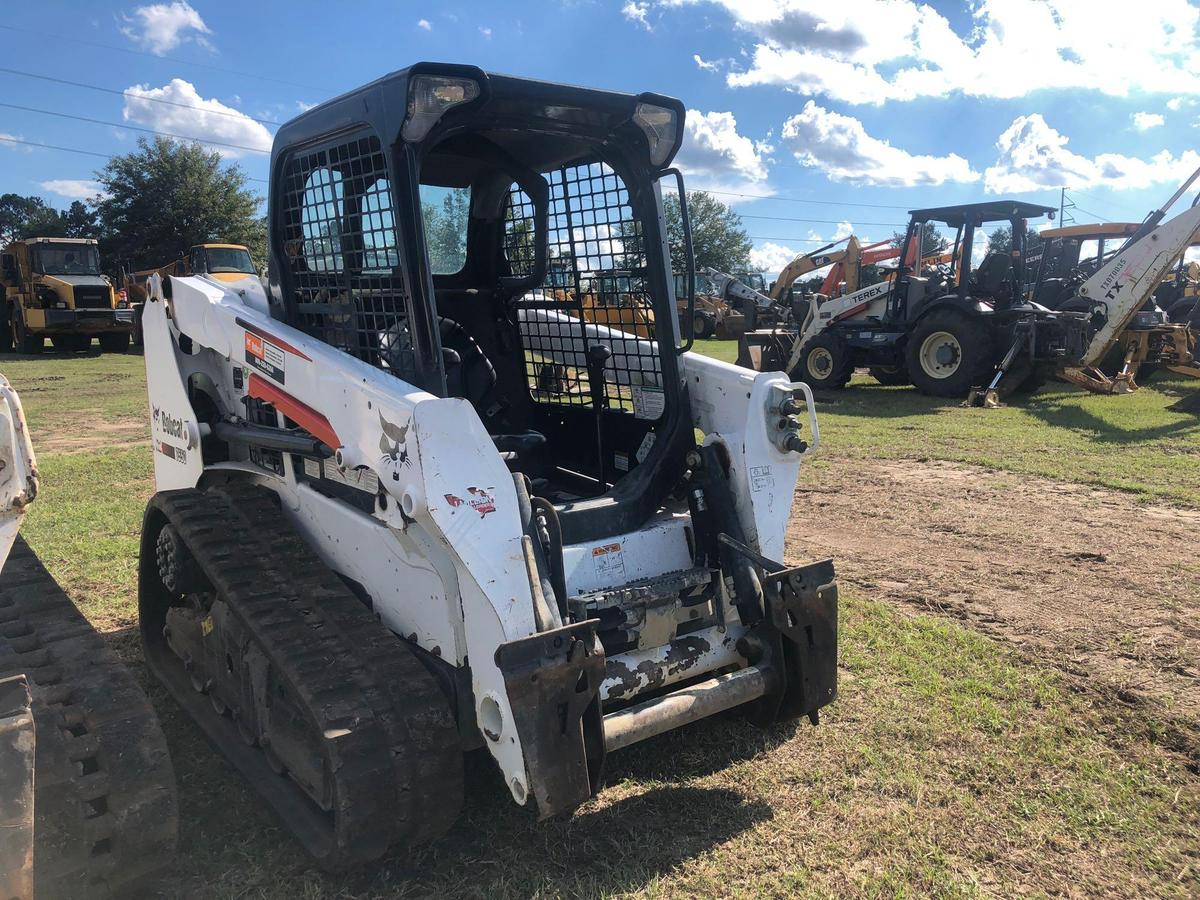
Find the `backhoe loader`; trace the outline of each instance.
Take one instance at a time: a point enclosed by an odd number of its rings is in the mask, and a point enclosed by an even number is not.
[[[0,374],[0,897],[17,899],[125,897],[170,862],[177,838],[177,792],[166,742],[152,707],[137,683],[17,533],[26,510],[39,494],[38,470],[21,403],[8,381]]]
[[[1126,394],[1135,389],[1161,367],[1185,374],[1194,374],[1188,367],[1193,357],[1196,331],[1184,323],[1170,323],[1168,308],[1177,304],[1177,294],[1171,290],[1176,286],[1182,265],[1173,276],[1156,286],[1102,358],[1085,371],[1064,372],[1063,377],[1097,394]],[[1031,288],[1033,299],[1050,308],[1070,307],[1087,312],[1088,302],[1074,296],[1073,284],[1089,276],[1106,263],[1138,228],[1137,222],[1105,222],[1093,224],[1074,224],[1061,228],[1043,229],[1037,253],[1037,269]],[[1085,248],[1094,248],[1094,256],[1084,256]]]
[[[831,561],[784,565],[784,535],[801,460],[820,440],[809,390],[778,373],[755,373],[693,354],[678,332],[660,182],[686,197],[682,175],[670,166],[684,133],[684,105],[655,93],[632,95],[489,74],[470,66],[420,63],[322,104],[280,127],[273,144],[268,210],[271,283],[266,311],[223,284],[196,277],[155,278],[143,321],[157,492],[145,510],[139,564],[139,620],[150,670],[321,865],[336,869],[441,835],[457,819],[463,798],[462,753],[483,746],[494,760],[513,801],[544,817],[569,812],[600,789],[606,754],[734,706],[759,724],[817,715],[836,694],[837,588]],[[422,186],[470,192],[461,257],[432,254],[419,200]],[[547,277],[552,262],[578,280],[601,270],[628,272],[607,324],[586,319],[579,290],[556,295]],[[680,213],[692,272],[686,200]]]
[[[1139,364],[1152,363],[1182,374],[1200,376],[1200,362],[1196,358],[1196,337],[1187,324],[1165,322],[1152,310],[1149,320],[1138,321],[1162,284],[1200,236],[1200,203],[1193,201],[1190,207],[1166,222],[1167,212],[1185,195],[1200,176],[1199,168],[1177,189],[1165,204],[1132,229],[1124,225],[1110,226],[1119,245],[1111,255],[1100,252],[1093,265],[1073,268],[1064,278],[1042,278],[1035,290],[1065,315],[1083,316],[1087,325],[1081,338],[1057,364],[1060,377],[1098,393],[1121,393],[1136,389],[1135,378]],[[1024,364],[1037,360],[1038,312],[1032,312],[1014,321],[1012,344],[1001,360],[986,390],[973,391],[967,402],[991,406],[998,403],[1001,384]],[[1121,370],[1112,378],[1100,369],[1107,355],[1117,347],[1123,349]],[[1029,301],[1031,310],[1046,309],[1040,302]]]

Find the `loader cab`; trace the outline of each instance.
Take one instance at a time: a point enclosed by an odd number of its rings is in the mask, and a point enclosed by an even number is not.
[[[887,309],[887,319],[897,323],[911,322],[918,318],[931,302],[940,300],[970,307],[977,311],[1010,309],[1023,303],[1025,292],[1025,237],[1028,220],[1045,216],[1053,218],[1054,208],[1017,201],[1002,200],[911,211],[909,224],[901,248],[899,265]],[[930,224],[955,232],[949,263],[921,267],[929,249],[921,245],[926,229]],[[987,226],[1008,225],[1013,236],[1012,249],[1007,253],[989,253],[972,269],[976,242],[986,239]]]
[[[1075,224],[1043,230],[1040,235],[1042,240],[1037,250],[1026,255],[1026,268],[1029,279],[1028,295],[1034,302],[1051,309],[1058,309],[1062,301],[1074,294],[1074,288],[1106,263],[1138,228],[1138,223],[1099,223],[1095,224]]]
[[[651,94],[628,95],[487,74],[473,67],[419,63],[304,114],[279,130],[272,155],[271,244],[272,314],[424,391],[469,400],[511,468],[530,477],[537,493],[564,505],[563,531],[609,534],[634,526],[657,508],[683,469],[682,456],[694,440],[678,372],[678,329],[658,180],[677,177],[668,167],[682,139],[684,110],[679,101]]]

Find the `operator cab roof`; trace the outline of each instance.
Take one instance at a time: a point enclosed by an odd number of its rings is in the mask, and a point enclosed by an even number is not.
[[[1019,201],[1002,200],[956,205],[941,207],[910,210],[910,215],[914,220],[924,222],[935,222],[956,228],[972,221],[978,224],[997,221],[1009,221],[1016,218],[1030,219],[1045,216],[1053,217],[1057,208]]]
[[[479,96],[448,111],[426,135],[413,143],[417,146],[439,144],[439,160],[431,161],[434,171],[424,170],[421,177],[446,186],[470,183],[471,174],[462,168],[468,153],[456,154],[455,142],[465,138],[455,134],[456,126],[465,125],[473,132],[483,132],[503,152],[540,172],[592,152],[597,145],[620,135],[646,152],[646,139],[632,120],[642,103],[675,111],[676,129],[670,149],[653,169],[669,167],[683,139],[684,106],[679,100],[652,93],[633,94],[548,82],[485,72],[475,66],[422,62],[383,76],[377,80],[312,108],[284,124],[275,135],[272,153],[273,167],[285,149],[370,122],[386,146],[403,141],[401,130],[408,112],[410,82],[419,75],[471,79],[479,85]]]

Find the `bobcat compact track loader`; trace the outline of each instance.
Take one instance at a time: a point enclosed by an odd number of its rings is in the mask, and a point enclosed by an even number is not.
[[[138,605],[146,657],[157,677],[325,867],[346,866],[376,857],[390,846],[435,838],[453,823],[462,803],[462,752],[486,746],[515,802],[547,816],[571,811],[600,788],[605,753],[738,705],[760,724],[817,713],[836,693],[836,586],[831,562],[783,566],[785,528],[802,456],[818,438],[809,392],[778,373],[755,373],[692,354],[679,338],[659,181],[668,177],[686,198],[681,175],[669,166],[683,135],[684,108],[678,100],[540,83],[455,65],[417,64],[310,110],[279,129],[272,154],[269,214],[272,289],[265,308],[212,282],[180,276],[155,283],[143,319],[157,490],[144,516]],[[602,305],[630,319],[600,324],[583,315],[584,279],[598,271],[622,273],[589,288],[619,294]],[[457,234],[437,217],[448,196],[470,211]],[[566,267],[573,289],[555,294],[546,274]]]
[[[124,896],[171,860],[177,837],[177,804],[174,777],[166,742],[153,709],[138,684],[17,533],[27,507],[37,496],[40,481],[20,399],[0,374],[0,896],[8,900]]]

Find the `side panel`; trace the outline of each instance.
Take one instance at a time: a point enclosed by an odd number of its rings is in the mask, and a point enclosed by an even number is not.
[[[152,299],[145,306],[143,314],[144,353],[149,398],[156,487],[158,491],[194,487],[204,469],[199,450],[200,438],[199,429],[182,376],[185,356],[179,351],[168,324],[165,304],[161,298],[161,287],[152,288]]]
[[[771,440],[771,421],[780,415],[771,411],[772,389],[785,387],[789,384],[783,373],[759,373],[692,353],[683,355],[683,370],[691,397],[694,425],[704,433],[705,443],[721,441],[729,453],[731,464],[730,481],[739,515],[748,538],[761,555],[776,560],[783,560],[786,528],[792,505],[792,497],[801,464],[800,454],[780,451]]]

